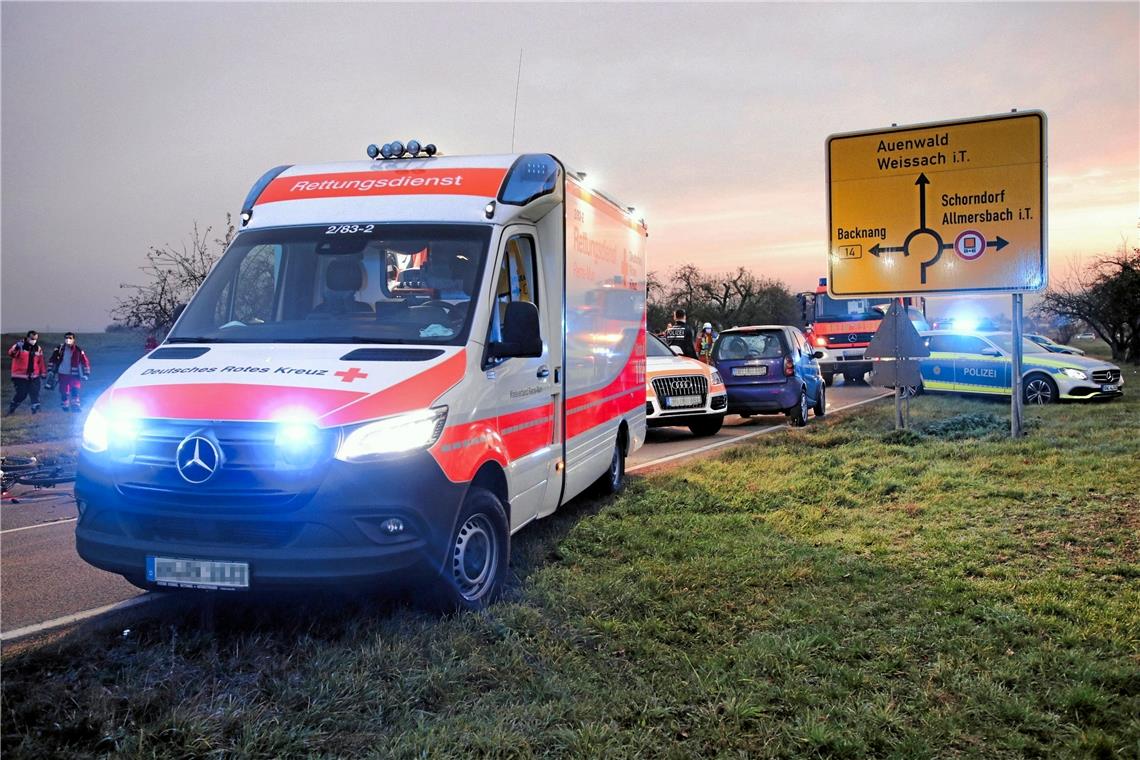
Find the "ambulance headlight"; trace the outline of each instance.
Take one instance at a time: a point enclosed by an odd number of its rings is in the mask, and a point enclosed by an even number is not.
[[[94,454],[104,452],[113,447],[118,451],[125,449],[129,451],[135,442],[140,428],[140,421],[138,415],[127,409],[117,409],[112,407],[104,413],[98,410],[92,410],[85,421],[82,436],[82,446]]]
[[[1061,369],[1062,373],[1071,378],[1078,380],[1087,380],[1088,377],[1087,373],[1079,369],[1070,367],[1065,367]]]
[[[439,438],[446,422],[448,407],[442,406],[393,416],[353,428],[344,437],[336,453],[336,459],[348,462],[366,461],[386,455],[406,452],[431,447]]]
[[[282,460],[289,464],[297,465],[311,463],[315,458],[321,447],[321,438],[318,429],[310,423],[304,422],[279,422],[275,438],[275,447]]]
[[[109,436],[109,431],[106,418],[97,410],[92,410],[88,415],[85,421],[82,434],[82,444],[85,449],[94,453],[104,452],[108,448]]]

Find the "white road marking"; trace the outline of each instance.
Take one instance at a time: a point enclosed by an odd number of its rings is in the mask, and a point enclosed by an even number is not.
[[[78,518],[66,518],[23,527],[0,530],[0,534],[6,534],[14,532],[23,531],[77,521]]]
[[[786,429],[787,425],[782,423],[764,428],[739,436],[724,439],[699,448],[671,455],[646,462],[627,468],[626,472],[634,472],[641,469],[662,464],[717,448],[738,443],[760,435],[778,430]],[[893,394],[884,394],[853,403],[830,411],[835,413],[856,407],[867,403],[885,398]]]
[[[160,596],[153,594],[146,593],[124,601],[88,610],[36,624],[30,625],[0,634],[0,642],[12,640],[101,615],[107,613],[126,609],[153,601]]]

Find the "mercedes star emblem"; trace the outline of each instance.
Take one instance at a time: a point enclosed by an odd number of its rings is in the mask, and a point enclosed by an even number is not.
[[[176,466],[179,473],[186,482],[197,485],[203,483],[213,476],[220,464],[221,454],[216,445],[210,439],[197,435],[192,435],[183,440],[176,451]]]
[[[856,334],[850,334],[848,337],[849,342],[853,343],[858,341],[858,335]]]

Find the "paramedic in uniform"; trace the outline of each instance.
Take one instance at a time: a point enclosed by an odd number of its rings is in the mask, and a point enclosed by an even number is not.
[[[80,383],[90,375],[90,363],[85,353],[77,343],[75,334],[69,331],[65,336],[65,342],[55,349],[50,360],[51,369],[56,373],[61,402],[61,408],[65,411],[81,412]]]
[[[38,332],[29,329],[25,338],[16,342],[6,353],[12,359],[11,375],[15,390],[15,394],[7,410],[7,414],[12,415],[25,398],[30,398],[32,415],[38,413],[40,406],[39,396],[41,380],[46,374],[46,365],[42,348],[38,342]]]
[[[674,320],[670,327],[665,332],[665,341],[668,345],[680,347],[684,356],[694,359],[698,358],[695,348],[696,337],[686,320],[686,312],[682,309],[675,309],[674,314]]]

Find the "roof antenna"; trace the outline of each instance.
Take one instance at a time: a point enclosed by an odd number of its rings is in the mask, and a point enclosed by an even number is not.
[[[515,139],[517,124],[517,113],[519,89],[519,85],[521,81],[521,75],[523,52],[523,48],[520,47],[519,61],[516,82],[516,88],[514,106],[514,114],[512,126],[511,153],[515,152]]]

